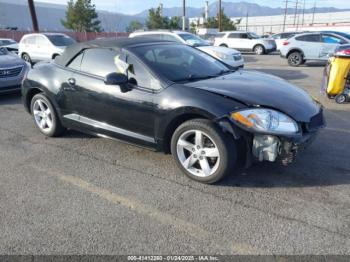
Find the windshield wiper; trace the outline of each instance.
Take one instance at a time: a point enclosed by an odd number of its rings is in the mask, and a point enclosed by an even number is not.
[[[212,75],[200,76],[193,74],[191,74],[186,77],[181,79],[177,79],[172,82],[182,82],[187,81],[191,82],[192,81],[196,81],[208,79],[213,78],[219,76],[217,75]]]

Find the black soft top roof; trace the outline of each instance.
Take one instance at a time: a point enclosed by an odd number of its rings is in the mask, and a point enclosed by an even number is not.
[[[72,59],[84,49],[95,48],[106,48],[121,49],[134,46],[147,44],[166,43],[172,43],[174,42],[149,39],[141,37],[135,38],[130,38],[110,39],[112,38],[101,39],[84,42],[74,44],[67,47],[61,56],[56,57],[55,63],[62,66],[66,66]]]

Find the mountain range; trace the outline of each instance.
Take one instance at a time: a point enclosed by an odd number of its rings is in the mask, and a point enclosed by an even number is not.
[[[24,0],[15,2],[10,0],[0,0],[0,27],[18,27],[19,30],[30,30],[31,26],[30,16],[27,5],[27,1]],[[66,5],[62,5],[37,2],[35,0],[36,9],[39,23],[41,30],[51,30],[60,31],[65,29],[60,22],[65,16]],[[247,13],[251,16],[263,16],[280,15],[284,13],[284,8],[274,8],[246,2],[227,2],[223,1],[222,5],[225,11],[225,14],[230,17],[245,17]],[[127,15],[119,13],[98,10],[97,12],[103,28],[106,31],[125,31],[125,29],[131,21],[135,20],[144,23],[148,15],[148,9],[136,15]],[[187,7],[186,11],[188,17],[199,17],[203,15],[204,7]],[[167,16],[181,16],[182,12],[182,7],[163,8],[163,14]],[[317,13],[348,11],[345,9],[339,9],[331,7],[315,8]],[[209,12],[210,16],[216,15],[218,8],[217,3],[212,3],[209,7]],[[313,12],[313,9],[306,9],[304,13],[309,13]],[[293,14],[295,10],[291,8],[292,9],[288,9],[288,13]]]

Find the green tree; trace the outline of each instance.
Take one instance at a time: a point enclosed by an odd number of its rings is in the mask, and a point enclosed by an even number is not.
[[[193,21],[190,25],[190,32],[194,34],[198,33],[197,32],[197,30],[198,24],[197,24],[194,22]]]
[[[236,20],[235,22],[225,15],[224,10],[224,9],[221,10],[222,22],[222,30],[225,31],[237,30],[237,25],[240,24],[241,20],[241,19]],[[219,26],[219,12],[216,17],[210,17],[205,24],[206,27],[209,28],[218,28]]]
[[[144,25],[138,21],[131,21],[126,29],[127,32],[129,33],[134,32],[134,31],[143,29]]]
[[[150,9],[149,10],[149,14],[146,23],[148,29],[167,29],[169,25],[169,21],[168,18],[162,16],[161,13],[161,8],[159,7],[155,9],[154,8]]]
[[[168,29],[177,30],[181,29],[180,22],[180,17],[176,16],[175,16],[171,18],[168,23]]]
[[[98,20],[98,16],[96,10],[95,5],[91,3],[91,0],[69,0],[67,4],[66,17],[64,21],[62,18],[61,22],[64,27],[71,30],[81,32],[100,32],[101,30],[100,23],[102,23]]]

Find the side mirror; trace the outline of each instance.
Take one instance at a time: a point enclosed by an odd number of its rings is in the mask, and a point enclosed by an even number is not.
[[[117,73],[111,73],[106,76],[104,81],[106,85],[124,85],[128,83],[128,78],[125,74]]]

